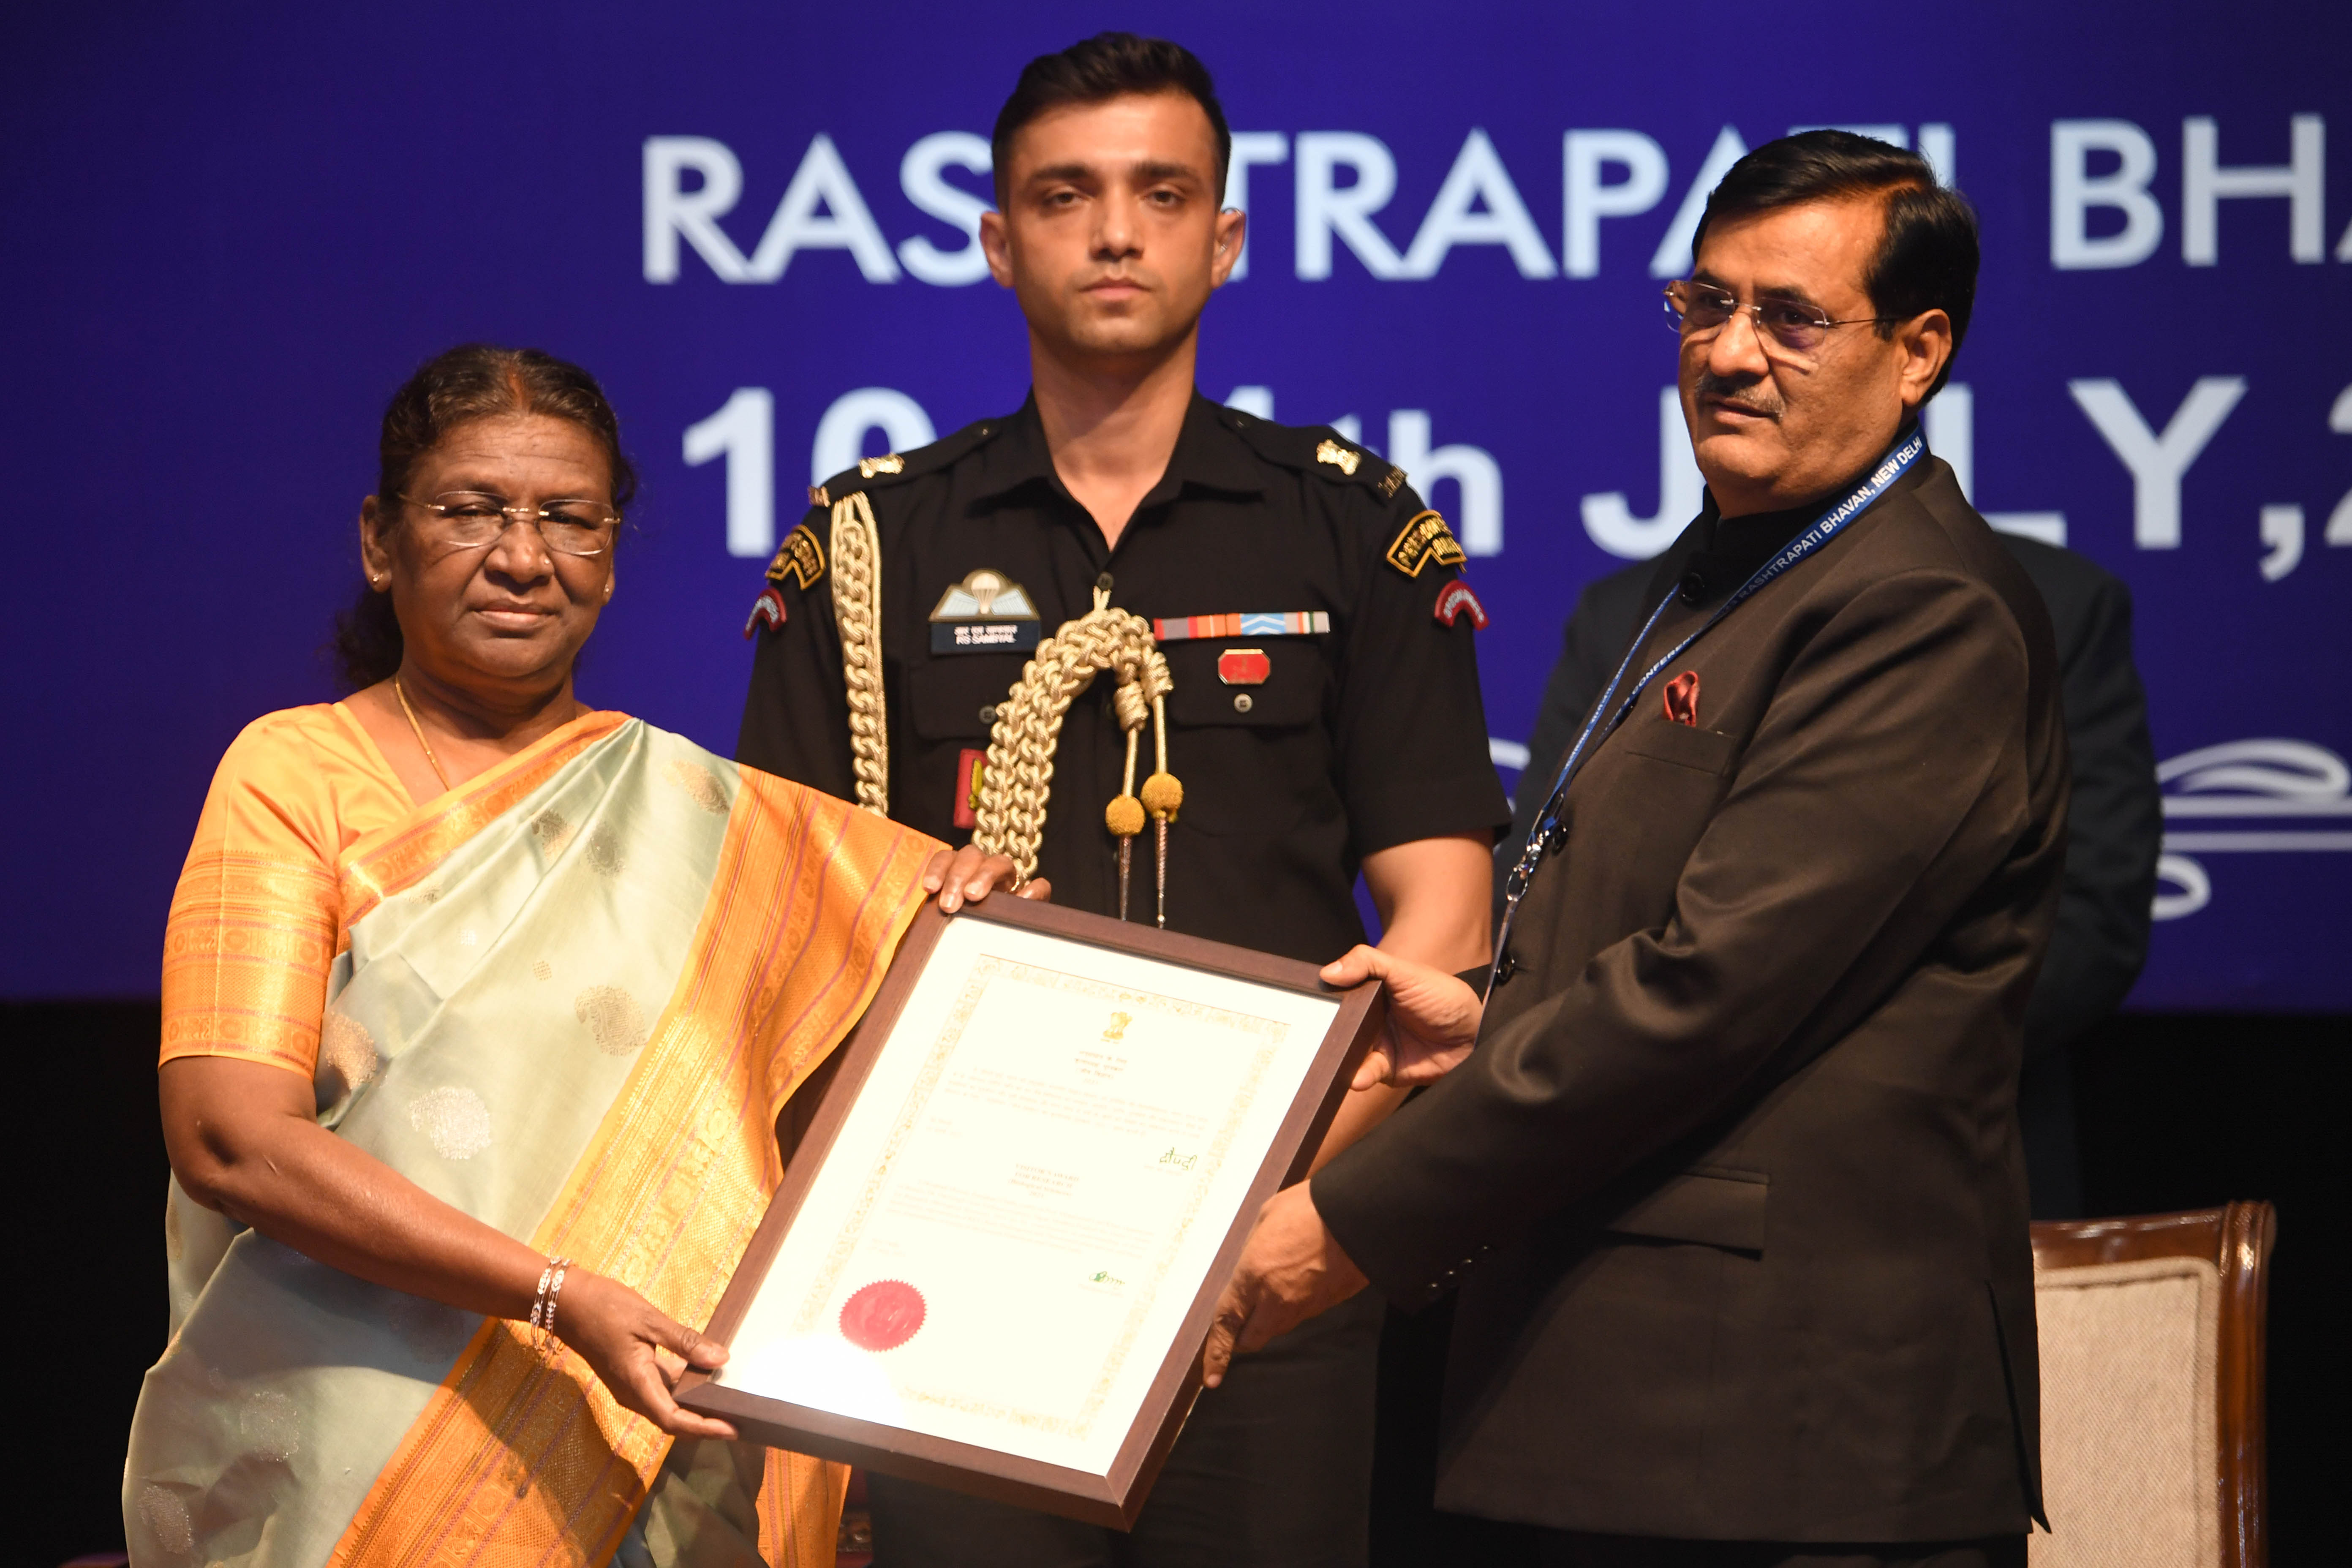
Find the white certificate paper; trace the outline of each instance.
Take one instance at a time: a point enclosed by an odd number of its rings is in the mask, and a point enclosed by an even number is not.
[[[1338,996],[1309,994],[1105,949],[1083,947],[1085,974],[1073,973],[1071,942],[991,920],[950,921],[732,1340],[733,1359],[715,1381],[727,1387],[1106,1476],[1340,1006]]]

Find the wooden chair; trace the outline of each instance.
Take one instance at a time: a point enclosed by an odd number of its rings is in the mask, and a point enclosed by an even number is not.
[[[2268,1202],[2236,1202],[2221,1208],[2124,1218],[2038,1223],[2032,1226],[2042,1376],[2042,1449],[2045,1502],[2053,1531],[2031,1537],[2032,1568],[2266,1568],[2264,1399],[2267,1264],[2275,1240],[2275,1212]]]

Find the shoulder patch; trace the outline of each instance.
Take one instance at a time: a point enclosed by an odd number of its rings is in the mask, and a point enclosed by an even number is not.
[[[1404,526],[1385,552],[1386,562],[1409,578],[1416,577],[1431,563],[1447,566],[1461,564],[1467,558],[1442,516],[1433,509],[1417,513]]]
[[[772,630],[781,628],[788,618],[788,610],[781,592],[772,584],[762,591],[756,600],[743,628],[744,640],[751,640],[763,625]]]
[[[1343,474],[1353,478],[1362,459],[1361,454],[1332,439],[1324,439],[1316,448],[1315,456],[1318,462],[1339,468]]]
[[[1489,624],[1487,613],[1469,584],[1458,579],[1446,584],[1439,593],[1433,610],[1433,619],[1450,628],[1462,616],[1468,616],[1474,630],[1484,630]]]
[[[771,582],[781,583],[791,577],[803,592],[809,589],[823,576],[825,567],[823,548],[814,532],[804,523],[795,527],[786,537],[766,571],[765,576]]]

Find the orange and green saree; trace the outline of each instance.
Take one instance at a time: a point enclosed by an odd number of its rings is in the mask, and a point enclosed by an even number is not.
[[[350,712],[338,705],[273,713],[240,736],[217,774],[166,928],[163,1056],[226,1053],[310,1077],[320,1121],[444,1200],[533,1246],[625,1282],[679,1321],[705,1324],[782,1175],[773,1124],[785,1100],[837,1044],[867,1004],[921,894],[930,840],[826,796],[745,769],[622,714],[592,712],[437,800],[412,805]],[[601,1564],[614,1557],[698,1565],[742,1560],[742,1538],[697,1540],[692,1503],[664,1526],[669,1437],[618,1406],[576,1357],[532,1349],[527,1330],[358,1280],[194,1205],[173,1184],[167,1215],[173,1337],[145,1383],[131,1435],[123,1502],[133,1563],[309,1568],[423,1568],[423,1564]],[[772,1452],[759,1480],[758,1550],[772,1568],[831,1563],[844,1472],[810,1458]]]

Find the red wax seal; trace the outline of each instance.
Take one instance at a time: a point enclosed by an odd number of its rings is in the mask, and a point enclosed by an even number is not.
[[[925,1321],[926,1308],[922,1295],[912,1286],[894,1279],[872,1282],[857,1289],[845,1301],[839,1316],[840,1331],[851,1343],[869,1352],[889,1351],[905,1343],[918,1332]]]

